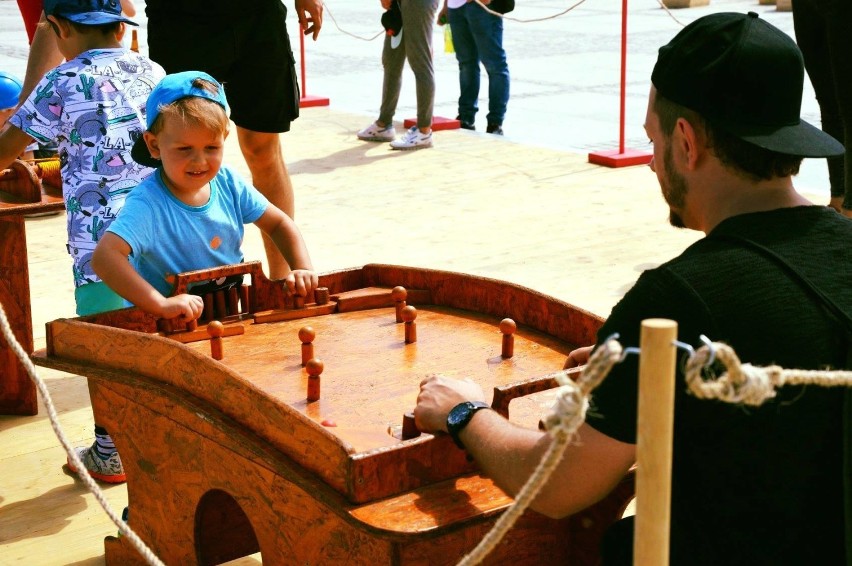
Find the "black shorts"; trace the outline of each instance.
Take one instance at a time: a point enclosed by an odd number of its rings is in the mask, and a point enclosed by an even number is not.
[[[285,23],[287,10],[280,0],[251,0],[252,8],[247,9],[242,1],[201,2],[190,0],[169,0],[162,2],[147,2],[149,56],[169,73],[196,70],[207,72],[223,84],[230,109],[230,118],[240,127],[258,132],[277,133],[289,131],[291,122],[299,116],[299,92],[294,59]],[[211,4],[221,5],[219,9],[211,9]]]

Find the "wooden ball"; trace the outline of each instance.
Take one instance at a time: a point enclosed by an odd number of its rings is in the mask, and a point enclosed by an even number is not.
[[[499,327],[500,331],[504,334],[510,335],[516,333],[517,326],[515,322],[510,318],[505,318],[500,322]]]
[[[207,332],[209,336],[214,337],[222,337],[224,333],[224,325],[219,321],[214,320],[207,324]]]
[[[301,328],[298,332],[298,337],[302,343],[312,343],[315,338],[316,334],[315,330],[310,326],[306,326]]]
[[[407,296],[407,290],[402,286],[395,286],[391,292],[392,299],[397,302],[406,300]]]
[[[414,306],[408,305],[402,309],[402,317],[404,322],[412,322],[416,319],[417,315],[417,311]]]
[[[324,364],[320,359],[316,358],[312,358],[307,362],[305,367],[308,375],[314,377],[319,376],[322,372],[324,368]]]

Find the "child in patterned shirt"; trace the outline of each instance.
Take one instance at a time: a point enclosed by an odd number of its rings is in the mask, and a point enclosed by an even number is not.
[[[122,206],[128,193],[155,170],[134,162],[130,155],[132,146],[145,130],[145,111],[148,95],[165,74],[161,66],[147,58],[122,46],[125,24],[137,25],[122,15],[119,0],[44,0],[43,7],[47,21],[38,25],[49,25],[56,37],[57,45],[66,62],[49,71],[9,120],[9,127],[0,134],[0,168],[6,167],[34,140],[40,143],[58,141],[64,199],[67,215],[67,250],[72,257],[77,314],[85,315],[124,307],[124,301],[94,274],[90,264],[95,247]],[[111,438],[104,428],[95,426],[96,439],[94,445],[75,449],[93,478],[112,483],[125,482],[125,474]]]

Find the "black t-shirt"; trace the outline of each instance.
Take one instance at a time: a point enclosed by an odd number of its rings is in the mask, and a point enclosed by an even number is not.
[[[776,399],[755,408],[697,399],[688,394],[679,363],[676,397],[672,492],[671,559],[672,565],[783,564],[842,564],[844,557],[842,459],[842,390],[799,386],[780,388]],[[852,222],[825,207],[810,206],[747,214],[726,219],[712,233],[669,262],[644,274],[616,307],[598,335],[599,343],[617,331],[622,346],[638,346],[641,321],[648,318],[668,318],[678,321],[678,339],[699,347],[699,334],[731,345],[743,362],[803,369],[844,368],[846,356],[846,333],[821,304],[775,262],[739,244],[714,240],[717,233],[746,237],[776,252],[852,316]],[[596,429],[620,441],[635,443],[638,364],[635,355],[616,367],[593,394],[587,422]]]

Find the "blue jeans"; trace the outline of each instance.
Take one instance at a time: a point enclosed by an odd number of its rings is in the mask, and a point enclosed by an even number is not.
[[[477,109],[480,85],[480,61],[484,67],[489,77],[489,109],[487,120],[489,124],[502,125],[509,97],[509,72],[505,52],[502,45],[503,29],[503,19],[490,14],[484,10],[475,2],[469,2],[458,8],[448,10],[448,18],[451,29],[454,48],[459,67],[460,94],[458,107],[459,117],[464,122],[473,124]]]

